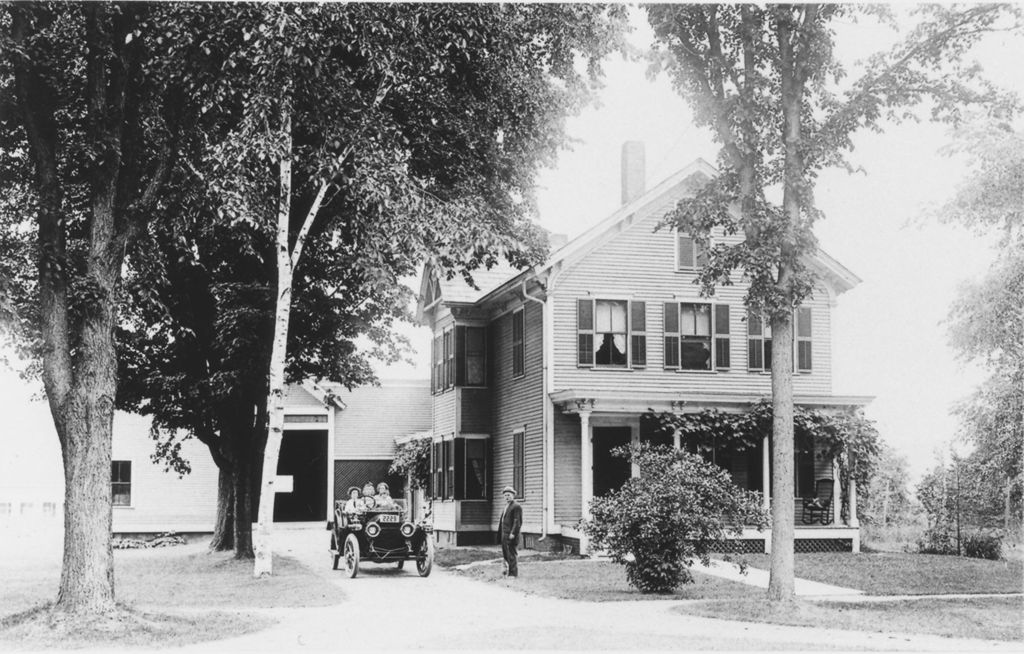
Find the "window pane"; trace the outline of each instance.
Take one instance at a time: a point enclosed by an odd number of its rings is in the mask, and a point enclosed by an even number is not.
[[[616,334],[606,333],[599,335],[599,346],[595,352],[594,360],[597,365],[626,365],[626,342],[624,334]]]
[[[711,334],[711,317],[709,305],[701,304],[681,304],[681,333],[685,336],[706,336]]]
[[[595,331],[600,332],[611,332],[626,333],[627,303],[624,301],[599,301],[596,302],[596,316]]]
[[[485,339],[484,329],[479,327],[470,327],[466,329],[466,350],[468,354],[482,354],[484,350]]]
[[[465,448],[466,467],[465,474],[465,495],[467,499],[481,499],[485,498],[486,480],[485,476],[486,466],[486,442],[480,439],[465,439]]]
[[[687,370],[711,370],[711,350],[708,342],[703,340],[690,340],[684,339],[681,344],[681,368]]]
[[[485,375],[484,358],[481,356],[473,356],[466,359],[466,377],[465,384],[472,386],[481,386],[485,384]]]
[[[678,264],[679,268],[694,268],[694,246],[693,239],[687,235],[680,234],[678,240],[678,247],[679,259]]]
[[[696,317],[696,334],[704,336],[711,334],[711,314],[709,305],[703,304],[695,305]]]
[[[680,328],[681,332],[684,336],[691,336],[696,334],[695,329],[696,320],[695,319],[695,309],[693,304],[682,304],[680,312],[681,314],[681,324]]]

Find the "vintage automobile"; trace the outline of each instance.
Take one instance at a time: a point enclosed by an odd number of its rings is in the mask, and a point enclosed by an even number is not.
[[[426,578],[431,572],[434,556],[433,527],[427,520],[416,523],[409,520],[402,502],[398,499],[390,508],[374,507],[370,497],[363,511],[350,514],[344,512],[345,501],[340,500],[335,502],[334,520],[328,523],[328,529],[332,532],[330,548],[333,569],[337,570],[342,562],[346,574],[351,578],[357,576],[361,562],[370,562],[380,564],[394,563],[401,570],[406,560],[414,560],[419,575]]]

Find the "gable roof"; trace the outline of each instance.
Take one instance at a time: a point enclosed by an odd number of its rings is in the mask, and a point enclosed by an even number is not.
[[[477,272],[473,274],[478,289],[470,288],[459,275],[450,280],[440,280],[440,299],[447,303],[475,303],[499,296],[532,277],[540,276],[583,257],[601,244],[608,238],[631,225],[639,212],[687,182],[704,183],[719,174],[716,168],[703,159],[698,158],[630,202],[620,207],[607,217],[551,253],[544,262],[530,269],[519,271],[505,263],[490,270]],[[810,266],[834,286],[837,294],[851,289],[863,280],[822,250],[818,249],[810,258]],[[418,314],[420,318],[426,306],[422,294]],[[428,282],[427,276],[433,272],[428,269],[424,271],[423,289]],[[481,272],[487,274],[478,278]]]

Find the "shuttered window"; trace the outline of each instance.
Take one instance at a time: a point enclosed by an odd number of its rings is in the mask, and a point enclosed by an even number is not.
[[[796,313],[796,328],[795,332],[797,355],[797,370],[800,372],[810,372],[812,369],[812,315],[811,308],[807,307],[800,307]]]
[[[481,438],[458,438],[457,442],[464,453],[459,468],[462,473],[462,481],[459,485],[460,492],[457,499],[475,500],[474,499],[487,499],[488,477],[487,479],[488,462],[487,458],[488,440]]]
[[[580,299],[577,303],[577,364],[581,367],[646,367],[646,303],[641,301],[592,299]]]
[[[444,389],[443,364],[442,336],[438,336],[433,339],[432,358],[433,362],[432,371],[432,391],[436,394]]]
[[[447,499],[454,499],[456,486],[456,442],[454,438],[443,443],[445,470],[445,493],[444,497]]]
[[[679,359],[680,346],[679,319],[679,303],[671,302],[664,304],[664,367],[678,369],[680,364]]]
[[[512,313],[512,355],[513,377],[518,377],[524,375],[525,369],[524,323],[524,311],[521,309]]]
[[[486,386],[485,361],[485,329],[481,327],[457,326],[456,331],[455,351],[456,355],[456,386]]]
[[[432,444],[431,452],[432,458],[431,462],[432,480],[431,495],[436,499],[442,499],[444,490],[444,470],[445,472],[443,449],[443,442],[437,441]]]
[[[111,462],[111,482],[112,504],[115,506],[131,506],[131,461],[127,460],[116,460]]]
[[[702,267],[707,264],[707,251],[693,238],[687,234],[683,233],[678,233],[677,240],[677,268],[681,270],[694,270]]]
[[[712,370],[712,361],[711,324],[712,320],[711,305],[694,303],[680,303],[680,368],[684,370]]]

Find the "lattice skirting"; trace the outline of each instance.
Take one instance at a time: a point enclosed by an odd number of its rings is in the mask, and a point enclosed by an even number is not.
[[[835,552],[852,552],[853,548],[853,539],[831,538],[821,538],[819,539],[799,539],[795,540],[794,547],[795,552],[800,553]]]
[[[762,539],[729,539],[718,541],[714,544],[712,551],[719,553],[732,554],[761,554],[765,552],[765,541]]]

